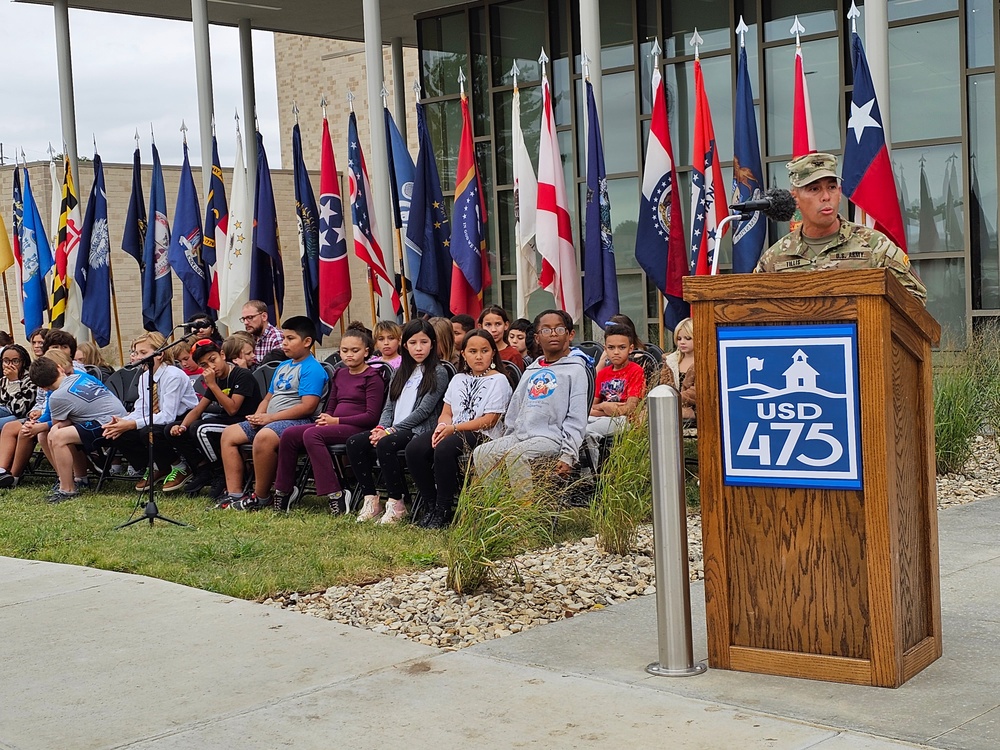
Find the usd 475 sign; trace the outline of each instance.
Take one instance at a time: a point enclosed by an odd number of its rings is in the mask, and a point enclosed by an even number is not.
[[[805,326],[719,327],[718,332],[724,480],[727,485],[745,485],[850,489],[861,489],[858,387],[857,380],[857,331],[853,324]]]

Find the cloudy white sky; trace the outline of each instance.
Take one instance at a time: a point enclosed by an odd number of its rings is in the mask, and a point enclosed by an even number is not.
[[[180,122],[186,120],[192,164],[201,162],[192,24],[70,9],[70,21],[79,154],[90,156],[96,135],[98,149],[105,162],[131,162],[135,130],[139,129],[143,163],[150,163],[149,136],[151,123],[162,162],[179,165],[182,158]],[[6,164],[21,147],[29,161],[46,159],[49,141],[61,152],[61,133],[53,8],[0,0],[0,27],[3,31],[0,47],[0,139]],[[242,110],[238,33],[235,28],[211,26],[212,69],[220,158],[224,166],[233,164],[235,152],[235,113]],[[279,167],[280,156],[273,44],[271,33],[254,31],[253,39],[258,120],[272,168]]]

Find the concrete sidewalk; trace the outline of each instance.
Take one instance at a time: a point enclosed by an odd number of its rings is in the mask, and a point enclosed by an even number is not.
[[[989,500],[943,511],[940,515],[945,656],[897,691],[711,670],[698,678],[650,678],[642,668],[656,657],[655,604],[650,596],[452,653],[298,614],[146,578],[68,566],[0,558],[0,691],[0,748],[60,750],[82,748],[326,748],[338,745],[364,749],[400,744],[415,748],[603,747],[755,748],[884,749],[925,745],[943,748],[995,748],[1000,746],[1000,660],[995,647],[1000,640],[1000,545],[993,530],[1000,528],[1000,501]],[[696,584],[693,593],[696,657],[705,657],[703,589]]]

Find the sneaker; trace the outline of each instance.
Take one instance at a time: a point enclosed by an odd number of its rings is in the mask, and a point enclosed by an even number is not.
[[[16,487],[18,483],[18,478],[8,472],[3,472],[0,476],[0,489],[10,489]]]
[[[282,512],[287,513],[289,510],[290,502],[290,497],[288,493],[273,491],[273,509],[277,514]]]
[[[343,515],[347,510],[347,505],[344,491],[328,494],[328,505],[331,514],[336,516]]]
[[[232,504],[242,499],[243,495],[230,495],[224,488],[220,495],[213,497],[214,502],[210,509],[229,509]]]
[[[191,473],[185,465],[184,467],[173,467],[165,479],[162,488],[163,492],[173,492],[184,488],[191,478]]]
[[[357,517],[357,522],[362,522],[374,519],[383,515],[383,509],[380,498],[376,495],[369,495],[365,497],[363,506]]]
[[[109,474],[113,476],[121,476],[125,474],[126,470],[125,466],[120,463],[115,463],[110,467]]]
[[[207,467],[198,470],[193,474],[184,486],[186,494],[190,497],[194,497],[200,494],[204,488],[213,485],[215,481],[215,474]]]
[[[135,491],[144,491],[148,489],[149,483],[149,478],[150,474],[148,468],[142,478],[135,486]],[[166,476],[167,476],[167,472],[159,470],[153,471],[153,477],[152,481],[154,485]]]
[[[406,517],[407,513],[405,505],[402,500],[397,500],[390,497],[386,503],[385,511],[380,520],[379,523],[383,525],[390,525],[398,523]]]
[[[48,494],[46,499],[51,504],[57,504],[80,497],[80,492],[74,490],[68,492],[57,488]]]
[[[89,477],[84,477],[80,478],[74,478],[75,489],[79,492],[87,491],[91,489],[91,485]]]
[[[139,477],[139,472],[137,468],[130,465],[124,473],[124,475],[130,478]]]
[[[247,512],[256,511],[271,505],[272,501],[270,497],[264,498],[258,498],[255,493],[251,492],[243,495],[240,499],[232,502],[228,505],[228,509]]]
[[[210,490],[210,497],[215,500],[225,499],[228,495],[225,476],[224,473],[220,473],[213,478]]]

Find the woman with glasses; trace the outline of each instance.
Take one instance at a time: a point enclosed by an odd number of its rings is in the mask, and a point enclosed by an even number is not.
[[[546,310],[534,320],[536,340],[541,348],[542,356],[527,367],[512,397],[504,419],[504,433],[498,439],[478,446],[473,453],[476,469],[482,476],[502,460],[506,462],[511,482],[517,493],[529,493],[533,487],[529,461],[540,458],[551,458],[554,462],[553,472],[560,477],[567,477],[578,460],[586,429],[590,407],[588,366],[581,357],[571,356],[571,344],[575,333],[571,316],[564,310]]]
[[[25,348],[16,344],[9,344],[0,353],[0,362],[2,362],[2,376],[0,376],[0,426],[16,420],[25,419],[35,404],[37,392],[36,386],[27,375],[30,358]]]

